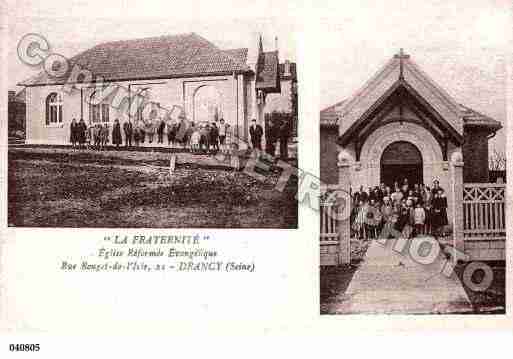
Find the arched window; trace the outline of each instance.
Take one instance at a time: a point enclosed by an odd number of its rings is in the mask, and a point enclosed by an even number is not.
[[[62,94],[54,92],[49,94],[46,100],[46,125],[48,126],[53,125],[57,125],[62,123],[62,106],[63,102],[62,98]]]
[[[106,103],[105,99],[102,99],[102,95],[100,91],[96,91],[91,95],[90,102],[89,115],[91,123],[105,123],[109,122],[109,113],[110,109],[108,103]]]
[[[222,106],[222,99],[220,94],[218,90],[213,86],[209,85],[205,85],[198,88],[194,95],[194,122],[198,123],[201,122],[213,122],[218,120],[223,117]]]

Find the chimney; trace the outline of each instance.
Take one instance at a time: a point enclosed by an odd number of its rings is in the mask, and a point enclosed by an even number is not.
[[[289,60],[285,60],[284,65],[284,76],[287,77],[291,76],[290,67],[290,62]]]
[[[15,99],[15,91],[8,91],[8,102],[13,102]]]

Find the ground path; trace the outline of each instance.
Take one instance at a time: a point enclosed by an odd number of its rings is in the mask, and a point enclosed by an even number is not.
[[[175,148],[135,148],[127,151],[124,147],[116,149],[111,146],[106,150],[100,151],[89,149],[74,150],[69,146],[49,146],[27,145],[9,145],[9,156],[13,159],[40,160],[50,160],[60,162],[96,163],[106,164],[130,166],[144,165],[164,168],[169,167],[171,156],[176,157],[176,166],[187,166],[200,167],[206,169],[210,169],[233,170],[234,164],[230,155],[225,155],[220,153],[216,154],[193,153]],[[249,156],[245,153],[240,153],[239,168],[243,168]],[[290,158],[287,162],[295,167],[297,160],[294,158]]]
[[[136,165],[142,165],[146,164],[151,165],[169,166],[169,162],[172,155],[176,156],[176,164],[194,164],[204,168],[231,169],[231,164],[228,156],[199,154],[193,154],[189,152],[138,151],[134,150],[128,151],[122,148],[118,150],[111,149],[104,151],[97,151],[88,149],[74,150],[67,147],[34,147],[23,145],[21,146],[10,146],[9,150],[11,154],[20,154],[20,157],[30,159],[40,159],[38,156],[42,159],[58,158],[60,163],[63,158],[58,157],[66,156],[68,160],[84,163],[84,159],[91,160],[98,160],[102,162],[107,160],[125,165],[131,164]]]
[[[330,304],[330,313],[379,314],[427,314],[438,313],[443,314],[472,312],[470,301],[461,283],[454,273],[450,278],[440,272],[446,263],[446,258],[442,251],[431,265],[416,263],[408,253],[409,243],[405,247],[404,255],[391,249],[395,241],[389,239],[386,246],[376,241],[371,242],[363,261],[355,273],[346,291],[338,295],[337,300]]]

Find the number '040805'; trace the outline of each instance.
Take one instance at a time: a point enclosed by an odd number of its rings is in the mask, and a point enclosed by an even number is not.
[[[40,345],[38,344],[9,344],[9,350],[11,351],[30,352],[36,352],[40,350]]]

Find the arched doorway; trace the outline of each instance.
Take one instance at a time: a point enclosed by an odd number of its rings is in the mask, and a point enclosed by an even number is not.
[[[203,85],[197,89],[194,95],[193,112],[194,110],[194,122],[198,123],[203,122],[212,122],[217,121],[221,118],[223,118],[222,107],[222,100],[221,96],[219,92],[214,86],[208,85]]]
[[[397,141],[388,145],[383,152],[380,160],[381,172],[380,182],[383,183],[393,188],[395,180],[401,184],[406,177],[409,184],[419,184],[423,183],[423,165],[422,156],[418,148],[410,142],[404,141]]]

